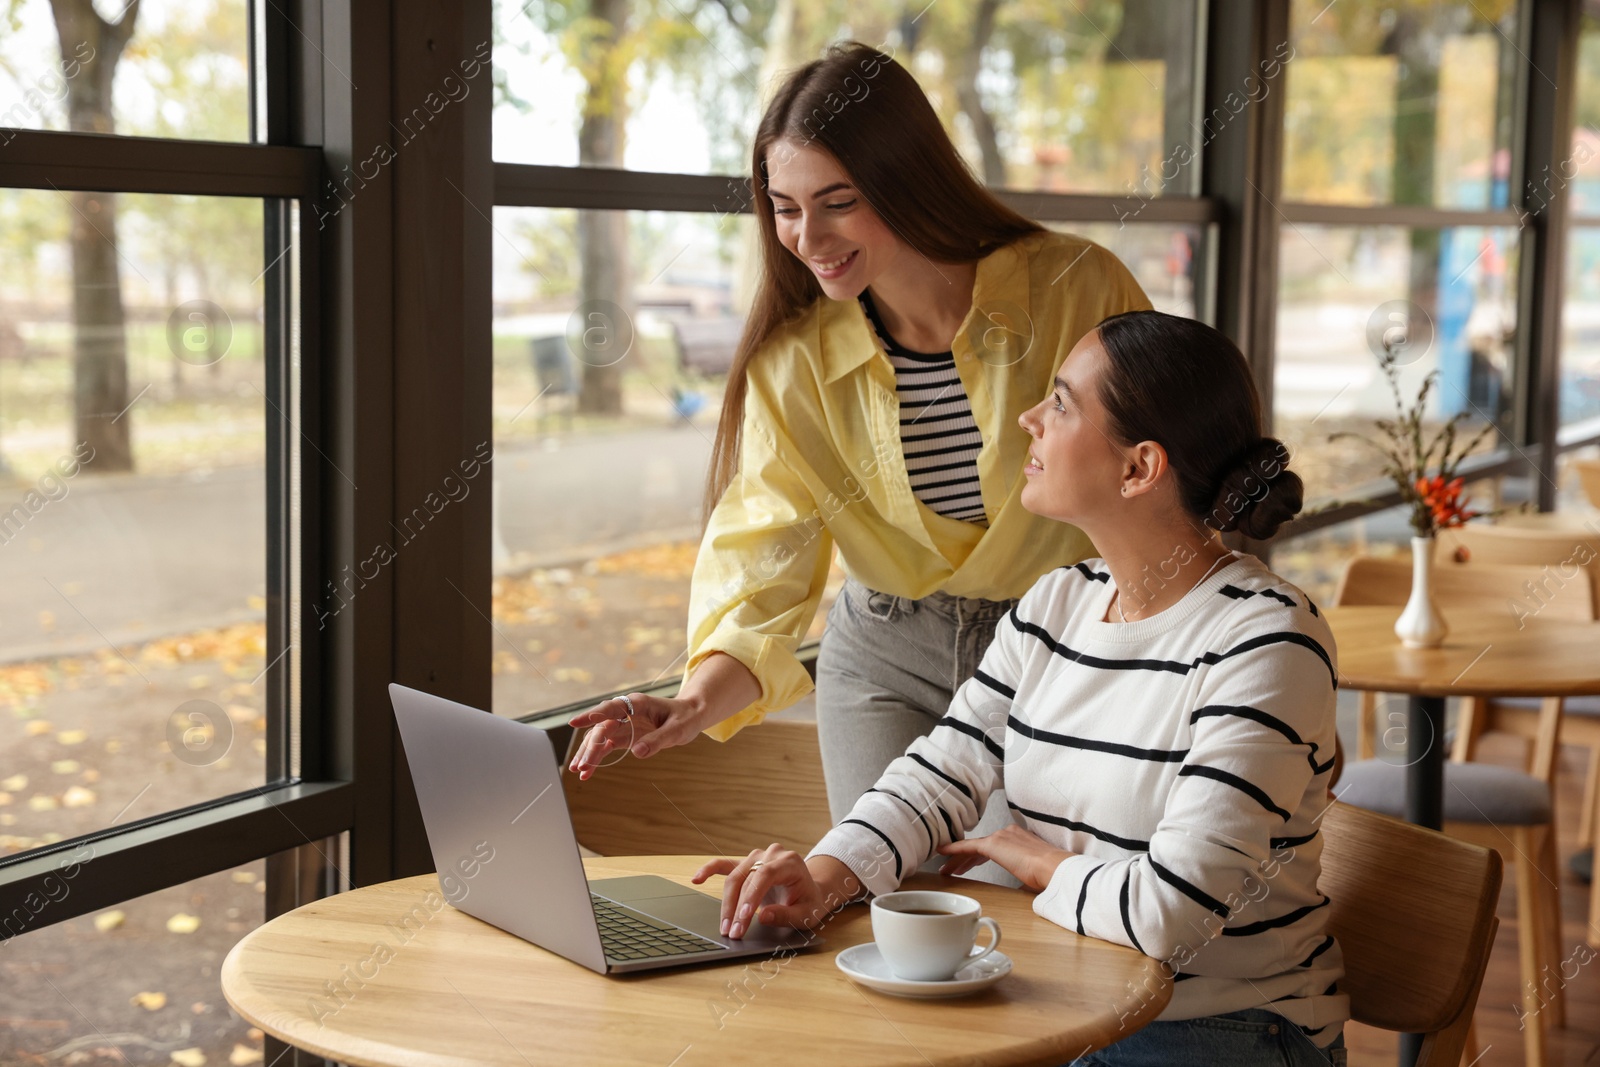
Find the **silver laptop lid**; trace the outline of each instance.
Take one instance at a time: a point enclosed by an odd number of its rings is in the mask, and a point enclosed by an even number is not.
[[[582,861],[566,805],[552,742],[544,730],[396,684],[388,686],[443,894],[456,908],[602,974],[606,963]]]

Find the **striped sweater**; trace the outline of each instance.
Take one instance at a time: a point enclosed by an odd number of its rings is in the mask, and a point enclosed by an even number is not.
[[[858,297],[895,370],[901,442],[913,495],[927,507],[947,517],[987,527],[987,517],[981,493],[977,461],[983,442],[951,351],[934,354],[913,352],[892,339],[884,325],[867,289]]]
[[[809,854],[834,856],[852,869],[874,895],[892,891],[942,844],[972,831],[991,792],[1003,786],[1016,823],[1069,853],[1032,903],[1035,913],[1073,931],[1129,946],[1168,963],[1175,973],[1174,995],[1158,1019],[1185,1019],[1265,1006],[1278,1011],[1321,1048],[1335,1040],[1349,1014],[1340,948],[1325,931],[1328,899],[1316,888],[1322,845],[1317,823],[1326,806],[1335,745],[1335,647],[1327,622],[1307,596],[1248,554],[1238,554],[1172,606],[1130,623],[1104,622],[1113,589],[1103,559],[1094,558],[1044,574],[1000,623],[979,667],[928,736],[917,739]]]

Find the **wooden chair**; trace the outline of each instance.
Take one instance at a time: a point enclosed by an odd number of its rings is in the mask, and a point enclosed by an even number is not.
[[[663,750],[644,761],[627,755],[602,767],[585,782],[566,772],[562,783],[579,843],[602,855],[670,855],[711,853],[737,858],[776,842],[805,854],[832,827],[815,724],[807,721],[773,720],[743,730],[724,743],[701,737],[688,744]],[[575,754],[584,731],[575,731],[563,768]]]
[[[1467,567],[1480,564],[1538,566],[1542,576],[1535,588],[1542,598],[1545,589],[1556,589],[1570,582],[1588,579],[1596,603],[1600,603],[1600,533],[1589,535],[1567,530],[1485,525],[1473,525],[1443,532],[1438,550],[1442,557],[1451,558],[1461,549]],[[1562,742],[1588,748],[1589,754],[1579,828],[1579,847],[1594,845],[1600,802],[1600,697],[1576,697],[1563,701]],[[1471,759],[1482,732],[1493,730],[1514,733],[1536,742],[1539,701],[1512,699],[1482,700],[1473,711],[1469,730],[1457,730],[1456,758]],[[1600,890],[1595,905],[1600,908]]]
[[[1600,523],[1588,530],[1494,525],[1472,525],[1444,532],[1438,551],[1452,555],[1462,548],[1468,565],[1483,564],[1539,565],[1544,576],[1537,588],[1540,592],[1576,580],[1571,576],[1579,567],[1586,571],[1598,611],[1600,607]],[[1600,842],[1600,695],[1560,700],[1560,742],[1586,748],[1588,753],[1578,831],[1578,847],[1594,849]],[[1504,731],[1529,739],[1530,753],[1538,750],[1542,703],[1532,699],[1499,698],[1475,702],[1466,709],[1463,729],[1458,728],[1453,759],[1472,759],[1484,731]],[[1590,878],[1587,943],[1600,949],[1600,879]]]
[[[1330,899],[1327,931],[1339,941],[1346,973],[1339,985],[1349,996],[1353,1020],[1387,1030],[1425,1034],[1417,1067],[1454,1067],[1461,1062],[1497,925],[1495,909],[1502,880],[1502,863],[1498,853],[1349,804],[1333,803],[1321,820],[1323,847],[1319,887]]]
[[[1590,504],[1600,509],[1600,460],[1572,458],[1569,462],[1578,475],[1583,490]]]
[[[1499,851],[1514,868],[1517,887],[1519,953],[1525,1010],[1536,1021],[1524,1028],[1525,1058],[1530,1066],[1544,1064],[1544,1027],[1564,1024],[1565,997],[1558,989],[1546,1000],[1539,979],[1561,960],[1559,874],[1555,851],[1554,772],[1561,720],[1561,701],[1551,700],[1540,703],[1531,774],[1506,768],[1462,761],[1455,752],[1446,767],[1444,829],[1449,835]],[[1524,583],[1544,579],[1545,567],[1480,564],[1472,565],[1436,564],[1436,596],[1447,619],[1452,613],[1500,612],[1514,615],[1526,594]],[[1337,604],[1403,604],[1410,593],[1410,561],[1359,557],[1349,562],[1335,597]],[[1339,795],[1347,802],[1397,816],[1403,810],[1404,768],[1366,757],[1345,768]],[[1573,581],[1550,595],[1541,615],[1585,621],[1594,619],[1593,591],[1586,581]],[[1371,752],[1371,716],[1375,701],[1362,701],[1358,728],[1362,750]],[[1473,709],[1484,702],[1467,700],[1457,734],[1473,731]]]

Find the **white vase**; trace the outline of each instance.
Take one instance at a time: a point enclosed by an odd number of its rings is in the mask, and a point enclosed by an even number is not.
[[[1409,599],[1393,627],[1403,646],[1410,648],[1435,648],[1441,645],[1448,631],[1447,625],[1432,597],[1432,566],[1435,542],[1433,537],[1415,537],[1411,538],[1413,560],[1412,584]]]

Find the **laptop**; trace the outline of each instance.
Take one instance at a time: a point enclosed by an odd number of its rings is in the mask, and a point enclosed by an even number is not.
[[[770,954],[817,946],[823,941],[812,932],[758,922],[738,941],[719,934],[721,899],[652,874],[588,880],[567,807],[553,742],[545,730],[393,683],[389,690],[443,895],[455,908],[592,970],[607,975]]]

